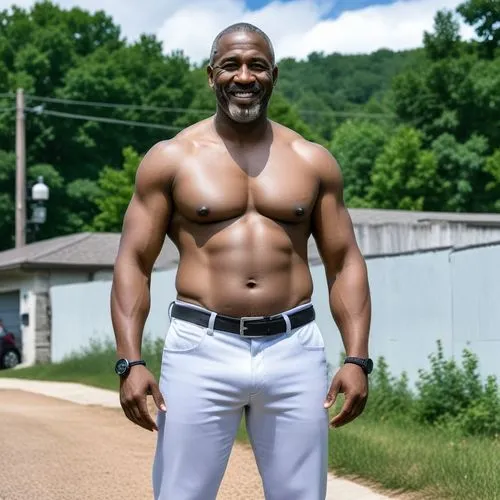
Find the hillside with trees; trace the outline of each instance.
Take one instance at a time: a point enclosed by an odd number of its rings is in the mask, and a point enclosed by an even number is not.
[[[367,55],[310,54],[306,61],[280,60],[280,79],[270,105],[270,117],[327,147],[339,161],[345,180],[346,201],[350,207],[374,207],[445,211],[500,211],[500,6],[487,0],[467,0],[454,11],[436,11],[434,30],[424,35],[422,49],[399,52],[380,50]],[[51,190],[47,219],[37,239],[85,231],[119,231],[140,158],[155,142],[172,137],[182,128],[214,113],[214,97],[207,85],[204,67],[193,65],[181,50],[167,55],[154,35],[144,35],[135,43],[128,42],[110,16],[102,11],[90,12],[77,8],[65,10],[45,0],[27,9],[15,8],[0,12],[0,249],[13,247],[15,175],[15,90],[23,87],[26,97],[27,181],[42,175]],[[468,43],[460,38],[458,23],[460,18],[476,29],[477,40]]]

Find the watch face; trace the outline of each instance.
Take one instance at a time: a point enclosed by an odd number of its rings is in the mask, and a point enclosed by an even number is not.
[[[126,373],[128,369],[129,365],[128,361],[125,359],[121,359],[119,360],[118,360],[115,366],[115,371],[118,375],[122,375]]]
[[[373,363],[372,359],[367,359],[366,366],[368,374],[369,373],[371,373],[373,369]]]

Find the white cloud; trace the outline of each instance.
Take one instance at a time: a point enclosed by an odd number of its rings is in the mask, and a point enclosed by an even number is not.
[[[196,63],[208,57],[212,40],[221,29],[234,22],[245,21],[252,22],[264,30],[273,41],[278,59],[289,56],[303,58],[313,51],[349,53],[368,53],[381,48],[400,50],[422,46],[423,31],[432,31],[434,18],[437,11],[444,8],[453,9],[463,0],[411,0],[399,1],[390,5],[374,6],[355,11],[345,12],[335,20],[324,19],[324,15],[332,5],[335,0],[294,0],[287,2],[273,1],[257,11],[248,11],[243,0],[169,0],[165,2],[153,0],[58,0],[59,5],[66,7],[78,6],[93,11],[99,9],[105,10],[122,28],[122,32],[130,40],[136,39],[140,33],[155,33],[163,43],[166,52],[181,49]],[[471,38],[474,30],[464,25],[461,32],[464,38]],[[16,4],[27,6],[33,3],[28,0],[18,0]],[[11,2],[0,0],[0,8],[8,8]]]

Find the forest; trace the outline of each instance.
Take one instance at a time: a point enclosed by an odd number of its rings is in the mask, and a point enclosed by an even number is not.
[[[432,32],[424,32],[421,49],[397,52],[384,49],[362,55],[311,53],[306,60],[283,59],[278,62],[280,77],[269,107],[269,117],[328,148],[340,164],[345,182],[345,200],[348,207],[361,207],[462,212],[500,212],[500,2],[485,0],[466,0],[455,10],[436,11]],[[137,167],[143,154],[156,142],[173,137],[182,128],[215,113],[215,99],[207,84],[204,64],[194,65],[180,49],[166,55],[158,38],[147,33],[131,44],[122,34],[119,27],[105,11],[90,12],[80,8],[64,9],[46,0],[26,9],[16,7],[0,12],[0,251],[14,245],[15,145],[15,91],[22,87],[26,96],[26,159],[28,184],[41,175],[50,189],[46,221],[36,236],[37,240],[83,231],[120,231],[123,215],[131,195]],[[476,36],[468,42],[460,37],[459,20],[473,26]]]

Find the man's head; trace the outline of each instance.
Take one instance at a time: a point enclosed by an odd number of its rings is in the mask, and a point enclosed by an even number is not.
[[[240,123],[247,123],[255,120],[266,110],[278,73],[275,63],[274,49],[267,35],[258,28],[248,23],[238,23],[228,27],[219,33],[213,43],[210,56],[210,63],[207,69],[210,85],[215,90],[218,106],[233,120]]]

